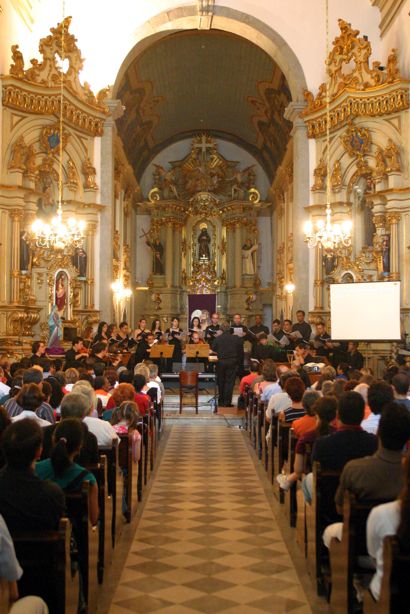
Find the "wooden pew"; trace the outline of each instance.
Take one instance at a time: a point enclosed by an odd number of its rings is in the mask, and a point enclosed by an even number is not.
[[[264,438],[265,432],[265,403],[259,400],[258,399],[257,414],[257,423],[256,421],[257,434],[256,443],[258,458],[262,461],[262,465],[266,468],[266,439]]]
[[[334,499],[339,482],[341,471],[327,470],[321,470],[320,463],[316,462],[313,465],[313,477],[312,500],[311,505],[306,504],[305,508],[307,539],[307,562],[308,570],[313,576],[319,596],[325,594],[326,587],[325,578],[325,574],[328,573],[328,552],[322,541],[322,534],[327,525],[333,522],[338,522],[342,520],[341,516],[337,514]]]
[[[87,605],[87,614],[90,614],[96,611],[97,585],[98,545],[98,531],[96,526],[92,526],[89,519],[89,483],[84,481],[81,492],[66,494],[66,502],[67,512],[73,526],[73,533],[78,552],[77,557],[82,580],[82,585],[84,597]]]
[[[285,512],[291,527],[296,527],[297,511],[297,482],[295,482],[288,491],[284,491]],[[297,438],[292,427],[288,432],[288,452],[287,457],[288,461],[289,473],[293,471],[295,459],[295,451],[297,440]]]
[[[287,461],[289,432],[291,428],[291,424],[282,422],[283,421],[278,420],[277,427],[277,442],[275,450],[275,470],[276,474],[281,473],[286,459]],[[284,503],[285,499],[283,490],[279,488],[279,485],[274,478],[274,492],[280,503]]]
[[[117,489],[117,477],[119,474],[118,451],[118,442],[114,442],[111,448],[99,448],[100,457],[105,456],[107,460],[107,474],[108,496],[111,500],[112,508],[112,545],[114,547],[121,534],[123,526],[123,520],[121,504],[122,490],[122,484],[120,483],[121,488]]]
[[[121,492],[126,505],[127,511],[123,516],[125,516],[127,522],[129,523],[137,510],[138,502],[138,496],[136,467],[133,461],[133,437],[131,432],[120,436],[119,455],[119,466],[121,470],[122,478],[121,482],[122,482]]]
[[[142,420],[136,425],[141,436],[141,454],[140,459],[138,465],[137,490],[138,494],[138,501],[142,501],[144,489],[145,462],[145,456],[146,458],[145,449],[145,445],[146,437],[144,436],[145,426]]]
[[[366,525],[368,516],[373,507],[387,501],[362,501],[357,499],[353,493],[346,492],[344,497],[343,514],[343,534],[341,542],[335,538],[331,539],[329,550],[331,578],[331,587],[330,602],[333,614],[355,614],[355,589],[353,583],[353,577],[355,573],[365,572],[369,573],[368,567],[363,570],[359,565],[358,556],[368,556],[366,541]]]
[[[144,429],[142,438],[144,443],[144,485],[146,486],[148,482],[150,475],[151,469],[150,465],[151,449],[152,445],[150,424],[151,426],[151,417],[149,413],[143,417]]]
[[[111,562],[112,550],[112,523],[113,519],[112,498],[108,496],[107,461],[107,456],[101,456],[99,465],[88,465],[84,467],[92,472],[96,478],[99,490],[98,493],[99,513],[100,511],[98,529],[99,537],[98,560],[98,582],[102,584],[104,576],[104,570],[107,570]]]
[[[410,601],[410,554],[405,554],[401,553],[396,536],[388,536],[384,538],[383,555],[383,574],[379,601],[375,601],[369,590],[364,594],[364,606],[363,610],[364,614],[402,614],[408,610]]]
[[[9,600],[10,596],[9,591],[9,583],[5,578],[1,577],[0,578],[0,612],[3,613],[7,613],[9,610]]]
[[[268,478],[271,484],[274,484],[275,479],[276,475],[275,456],[275,451],[277,440],[277,435],[278,415],[273,413],[271,419],[271,427],[270,425],[271,435],[268,445]]]
[[[246,400],[245,413],[246,429],[249,435],[250,438],[251,436],[251,418],[253,399],[253,393],[250,387],[248,385],[246,392]]]
[[[50,614],[76,614],[78,609],[79,587],[79,573],[72,575],[70,553],[71,525],[67,518],[62,518],[57,531],[20,532],[14,532],[12,536],[18,560],[24,572],[22,577],[18,584],[19,593],[20,597],[35,595],[44,599],[48,606]],[[1,613],[9,610],[0,609]]]

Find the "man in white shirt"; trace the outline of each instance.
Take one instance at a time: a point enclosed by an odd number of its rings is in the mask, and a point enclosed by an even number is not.
[[[394,400],[393,388],[386,382],[381,380],[373,382],[369,387],[368,392],[368,404],[371,410],[371,414],[366,419],[362,421],[361,425],[362,429],[372,434],[377,435],[378,428],[381,415],[383,409],[386,405]]]
[[[385,504],[379,505],[373,508],[370,513],[367,522],[367,548],[369,555],[375,559],[376,563],[376,572],[371,581],[370,586],[371,592],[376,600],[379,600],[381,584],[383,573],[383,540],[387,535],[396,535],[400,520],[400,501],[396,500]]]
[[[73,391],[74,393],[83,395],[87,400],[89,409],[88,414],[82,421],[87,425],[89,431],[96,436],[99,447],[111,447],[114,440],[115,441],[119,441],[119,437],[113,427],[109,422],[96,417],[92,416],[95,410],[96,402],[96,397],[95,392],[90,385],[81,386],[77,383]]]

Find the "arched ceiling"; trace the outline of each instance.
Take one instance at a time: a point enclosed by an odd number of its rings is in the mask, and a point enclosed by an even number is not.
[[[139,56],[127,70],[116,94],[125,107],[124,115],[116,121],[128,157],[138,180],[152,158],[167,145],[206,130],[216,137],[234,142],[248,151],[259,161],[271,180],[284,154],[292,125],[282,116],[291,99],[286,79],[276,63],[260,48],[246,39],[219,31],[196,31],[192,30],[171,35],[156,42]]]

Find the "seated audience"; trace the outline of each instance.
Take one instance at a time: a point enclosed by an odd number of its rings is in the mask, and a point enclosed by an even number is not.
[[[291,401],[291,405],[279,414],[279,419],[285,422],[290,423],[299,418],[305,415],[305,409],[302,402],[303,395],[305,391],[305,386],[302,380],[298,377],[292,377],[286,380],[284,391],[287,393]]]
[[[5,460],[1,445],[3,435],[5,431],[10,425],[12,422],[7,413],[4,407],[0,404],[0,468],[4,466]]]
[[[110,389],[110,384],[107,378],[103,375],[95,378],[94,381],[94,388],[97,398],[101,400],[102,405],[103,409],[105,409],[110,398],[111,398]]]
[[[14,422],[25,419],[33,419],[42,427],[46,427],[50,425],[50,421],[42,419],[39,415],[39,409],[42,405],[44,401],[44,396],[38,385],[34,384],[25,384],[18,395],[16,400],[18,404],[22,409],[20,413],[10,419]]]
[[[30,368],[23,372],[23,384],[36,384],[41,389],[43,380],[43,376],[41,370],[34,368]],[[38,417],[53,424],[55,420],[53,411],[49,404],[45,403],[44,398],[37,411]],[[23,407],[19,403],[19,396],[11,398],[5,403],[5,407],[10,417],[14,417],[18,415],[23,411]]]
[[[409,451],[404,465],[403,488],[397,500],[374,507],[370,513],[367,522],[367,547],[369,555],[375,560],[376,566],[376,572],[372,579],[369,587],[372,595],[377,600],[379,600],[381,584],[383,575],[383,541],[386,536],[393,535],[397,535],[400,551],[405,554],[410,554],[410,451]]]
[[[113,443],[119,440],[118,436],[110,423],[93,415],[95,411],[96,402],[96,398],[94,390],[88,384],[84,386],[79,386],[78,384],[74,387],[73,392],[78,393],[85,396],[87,400],[88,410],[83,422],[87,425],[89,431],[96,436],[99,447],[112,447]]]
[[[393,388],[394,396],[397,402],[399,402],[402,404],[410,411],[410,399],[408,398],[410,383],[410,377],[406,373],[400,372],[393,376],[391,381]]]
[[[378,430],[379,423],[382,412],[385,406],[394,400],[393,387],[382,380],[373,382],[369,387],[367,396],[370,413],[361,423],[362,428],[369,433],[376,435]]]
[[[140,414],[143,416],[149,411],[150,399],[147,395],[143,390],[146,385],[146,377],[140,373],[137,373],[133,379],[133,384],[135,391],[135,401],[137,404]]]
[[[32,346],[32,355],[30,359],[29,360],[31,366],[32,366],[39,363],[41,359],[45,354],[46,350],[46,346],[44,342],[40,341],[35,341]]]
[[[317,416],[314,409],[316,402],[320,397],[320,393],[318,391],[310,390],[306,390],[303,395],[302,399],[302,403],[305,413],[303,416],[295,420],[292,425],[293,430],[297,438],[298,438],[315,429],[317,424]]]
[[[319,439],[315,442],[312,453],[312,461],[319,461],[321,465],[322,469],[328,469],[335,470],[342,469],[349,460],[365,456],[375,454],[377,447],[377,440],[376,436],[368,433],[363,430],[361,426],[364,416],[364,401],[360,394],[354,391],[345,393],[339,400],[338,411],[338,420],[340,425],[335,433]]]
[[[78,456],[74,459],[78,464],[83,465],[95,464],[99,462],[98,442],[94,434],[89,431],[87,425],[82,421],[88,412],[89,404],[86,396],[75,392],[66,395],[61,404],[61,421],[68,418],[73,418],[77,419],[81,422],[83,430],[83,442]],[[41,458],[42,460],[50,457],[52,446],[52,438],[55,431],[56,425],[50,425],[43,429],[43,446]]]
[[[342,362],[338,364],[336,371],[336,379],[342,379],[347,381],[348,380],[348,376],[349,370],[350,368],[348,364],[344,362]]]
[[[323,437],[335,432],[336,428],[332,425],[335,421],[337,409],[337,400],[333,397],[319,396],[319,393],[307,392],[304,394],[317,394],[316,400],[310,410],[314,412],[315,424],[314,428],[301,436],[296,444],[295,453],[295,459],[293,471],[290,475],[280,474],[276,477],[281,489],[288,490],[292,485],[296,481],[301,477],[304,470],[310,470],[310,459],[306,459],[307,447],[311,447],[318,438]],[[309,504],[311,501],[311,495],[305,493],[311,493],[311,481],[312,474],[308,474],[308,487],[303,488],[305,498]]]
[[[69,493],[76,492],[81,490],[82,482],[87,481],[90,485],[90,500],[89,514],[91,525],[97,524],[99,514],[98,505],[98,487],[95,476],[81,466],[73,461],[79,455],[83,442],[83,428],[81,422],[74,418],[66,418],[57,425],[53,435],[53,447],[51,453],[50,458],[37,462],[35,468],[35,473],[40,479],[55,482],[64,492]]]
[[[6,461],[6,465],[0,471],[0,511],[11,532],[18,531],[35,531],[56,529],[65,509],[64,494],[60,487],[50,482],[41,480],[34,474],[34,463],[41,457],[42,435],[42,430],[35,420],[25,419],[11,424],[4,433],[2,439],[2,446]]]
[[[111,422],[115,431],[119,434],[123,434],[132,433],[133,443],[133,460],[136,464],[139,461],[141,452],[141,436],[137,428],[139,418],[141,417],[136,403],[132,401],[123,401],[121,405],[114,410]]]
[[[340,480],[339,486],[335,496],[335,502],[338,513],[343,514],[343,504],[345,492],[349,491],[362,500],[382,500],[389,501],[397,497],[403,485],[402,463],[404,446],[410,437],[410,413],[403,407],[393,402],[385,406],[380,420],[378,434],[378,449],[374,455],[352,460],[345,465]],[[326,528],[323,537],[324,544],[328,547],[332,538],[342,539],[343,523],[333,523]]]
[[[113,391],[111,396],[107,404],[106,408],[106,412],[104,412],[104,419],[110,420],[112,415],[112,410],[120,406],[123,402],[128,401],[135,401],[135,391],[133,386],[129,383],[120,383]],[[107,412],[111,411],[111,415]]]
[[[79,379],[80,375],[79,372],[76,368],[68,368],[65,372],[65,381],[64,392],[71,392],[73,387]]]
[[[258,363],[251,360],[250,365],[250,373],[246,375],[240,380],[239,389],[239,394],[244,394],[247,386],[251,387],[255,379],[259,375],[258,371],[259,367]]]
[[[261,380],[259,381],[255,380],[253,387],[253,392],[260,397],[265,389],[267,387],[272,385],[276,383],[277,379],[276,369],[276,365],[272,359],[267,359],[262,363],[261,374]]]
[[[336,371],[331,365],[327,365],[321,368],[320,377],[311,387],[316,390],[321,391],[323,383],[326,381],[334,382],[336,378]]]
[[[266,419],[269,422],[271,422],[272,414],[280,414],[280,412],[290,407],[291,403],[291,399],[285,390],[285,385],[287,380],[291,378],[295,377],[295,374],[289,369],[280,375],[280,384],[282,392],[272,395],[270,399],[265,413]]]

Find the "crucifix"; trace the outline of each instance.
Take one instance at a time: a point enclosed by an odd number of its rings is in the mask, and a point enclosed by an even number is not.
[[[213,142],[209,143],[207,139],[208,139],[207,135],[203,134],[201,137],[201,141],[198,143],[194,143],[194,148],[197,150],[201,150],[201,155],[202,161],[206,161],[206,154],[207,150],[213,150],[215,146]]]

